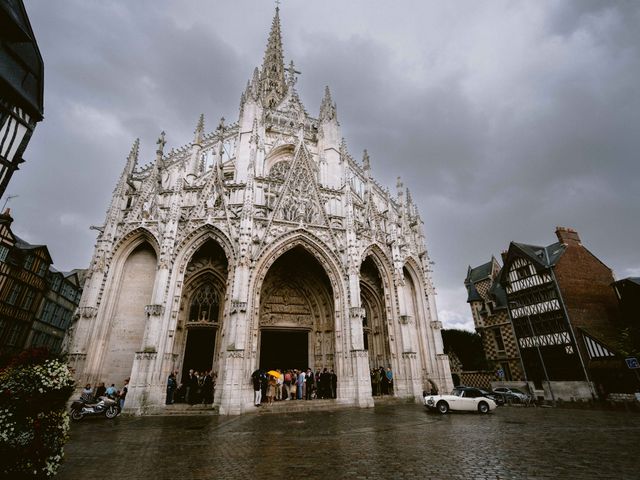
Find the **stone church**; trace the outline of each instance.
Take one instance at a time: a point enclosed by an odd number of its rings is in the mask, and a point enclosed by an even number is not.
[[[261,68],[256,68],[240,98],[239,119],[234,123],[221,122],[208,133],[201,115],[192,141],[181,148],[165,153],[165,133],[158,140],[155,160],[143,166],[138,162],[139,141],[132,146],[99,234],[80,306],[69,358],[81,385],[102,381],[118,385],[131,378],[125,409],[136,414],[164,408],[167,377],[171,371],[212,370],[218,374],[214,405],[221,414],[238,414],[254,409],[250,376],[256,368],[333,368],[338,376],[337,402],[364,407],[373,406],[370,369],[382,366],[393,368],[395,396],[419,399],[423,390],[435,384],[441,391],[452,388],[450,369],[443,347],[421,220],[415,204],[399,179],[395,195],[372,179],[367,151],[359,162],[351,156],[342,137],[335,104],[327,87],[318,117],[309,115],[296,92],[296,71],[292,63],[285,68],[279,12],[276,8]]]

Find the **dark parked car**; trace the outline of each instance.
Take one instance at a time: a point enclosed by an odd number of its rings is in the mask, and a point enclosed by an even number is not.
[[[505,401],[511,403],[528,403],[531,401],[531,397],[517,388],[497,387],[494,390],[495,393],[503,396]]]
[[[505,404],[505,400],[503,396],[500,394],[494,391],[489,391],[482,389],[477,389],[482,395],[495,401],[498,406],[502,406]]]

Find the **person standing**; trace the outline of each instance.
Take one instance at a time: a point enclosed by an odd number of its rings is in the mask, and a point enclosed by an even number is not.
[[[372,388],[372,395],[375,396],[379,396],[380,394],[379,387],[380,387],[379,383],[379,379],[378,372],[376,369],[372,369],[370,373],[371,382]]]
[[[388,391],[390,395],[393,395],[393,373],[391,369],[391,367],[387,367],[386,371],[386,375],[388,384]]]
[[[314,389],[315,384],[313,371],[311,369],[307,369],[306,377],[305,382],[306,382],[305,399],[307,400],[311,400]]]
[[[261,405],[262,393],[262,387],[261,383],[260,372],[256,371],[252,376],[252,380],[254,393],[254,404],[257,408]]]
[[[175,376],[172,371],[169,375],[167,382],[167,386],[165,404],[170,405],[174,403],[173,399],[175,390],[177,387],[177,381]]]
[[[185,379],[184,377],[182,383],[184,384],[186,389],[185,400],[186,403],[191,403],[192,391],[192,386],[194,382],[195,375],[194,374],[194,370],[190,369]],[[197,385],[197,380],[196,378],[195,382]]]
[[[282,388],[284,380],[284,377],[282,373],[279,369],[277,369],[278,375],[276,379],[275,400],[279,401],[280,400],[282,399]]]
[[[209,405],[213,403],[213,379],[211,375],[210,371],[205,371],[202,388],[202,403]]]
[[[303,399],[304,390],[305,382],[305,375],[304,371],[301,370],[298,375],[297,380],[297,399],[299,400]]]
[[[291,372],[287,369],[284,374],[283,397],[284,395],[285,400],[289,400],[290,391],[291,387]]]
[[[336,399],[337,397],[337,376],[334,371],[333,368],[330,373],[331,377],[331,398]]]
[[[276,384],[277,382],[275,377],[271,375],[270,374],[268,379],[267,394],[267,401],[268,405],[272,405],[274,400]]]
[[[291,401],[296,399],[297,391],[297,370],[294,369],[291,373],[291,378],[292,378],[291,382],[290,391],[290,397]]]
[[[388,381],[384,367],[380,367],[378,371],[381,387],[381,394],[383,395],[387,395],[388,393]]]
[[[119,395],[120,408],[123,409],[126,397],[128,390],[129,378],[125,379],[123,388],[120,390]]]
[[[320,376],[320,398],[325,399],[330,398],[330,391],[331,377],[326,367],[324,367],[322,372]]]

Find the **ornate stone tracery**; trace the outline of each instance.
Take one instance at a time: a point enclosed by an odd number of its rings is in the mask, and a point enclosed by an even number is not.
[[[84,317],[77,327],[70,358],[77,359],[79,383],[122,380],[109,376],[117,340],[128,337],[125,316],[138,329],[127,365],[132,387],[126,407],[138,412],[148,405],[163,405],[167,372],[188,368],[189,361],[218,371],[216,404],[222,413],[241,413],[251,408],[249,374],[261,366],[261,353],[267,350],[262,338],[297,338],[307,366],[334,368],[339,379],[338,391],[341,402],[372,406],[368,369],[385,365],[393,367],[397,396],[418,397],[427,381],[435,381],[443,391],[451,387],[448,360],[443,353],[426,248],[417,209],[400,180],[396,196],[372,179],[369,155],[366,151],[361,165],[353,159],[342,136],[336,105],[326,87],[318,118],[308,115],[297,93],[295,67],[284,68],[279,15],[276,11],[262,67],[256,69],[241,97],[238,123],[214,122],[215,130],[206,133],[204,116],[199,116],[192,143],[165,153],[163,132],[154,159],[147,165],[138,165],[139,143],[135,142],[115,191],[94,252],[92,268],[78,312]],[[129,300],[133,288],[145,295],[133,303]],[[143,244],[145,255],[131,255]]]

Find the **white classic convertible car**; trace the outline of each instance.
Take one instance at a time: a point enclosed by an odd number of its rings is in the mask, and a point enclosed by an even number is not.
[[[481,395],[477,388],[465,387],[457,387],[448,395],[424,395],[424,403],[427,408],[431,410],[436,410],[443,414],[449,411],[475,411],[481,413],[487,413],[497,407],[496,403],[491,399]]]

